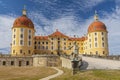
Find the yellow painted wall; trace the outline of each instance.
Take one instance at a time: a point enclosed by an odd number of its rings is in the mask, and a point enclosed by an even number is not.
[[[30,28],[27,28],[22,27],[18,28],[12,28],[12,39],[11,52],[12,57],[13,56],[17,56],[15,55],[20,56],[32,55],[34,52],[34,43],[33,45],[34,39],[34,33],[35,33],[34,29]],[[31,30],[31,38],[32,39],[28,40],[28,31]],[[23,44],[25,45],[20,45],[20,40],[23,40]],[[28,41],[31,41],[31,46],[28,45]],[[20,38],[20,34],[23,34],[23,38]],[[24,30],[24,32],[21,32],[21,28],[25,29]],[[30,54],[29,55],[28,50],[30,50]],[[20,50],[22,50],[22,53],[20,53]],[[15,44],[14,45],[14,41],[15,39]],[[14,37],[15,34],[15,38]],[[15,51],[15,52],[14,53],[14,51]]]

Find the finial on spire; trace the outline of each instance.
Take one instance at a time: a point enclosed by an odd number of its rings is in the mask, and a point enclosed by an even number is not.
[[[95,11],[94,18],[96,22],[98,19],[98,14],[96,10]]]
[[[26,10],[26,6],[25,4],[22,12],[22,15],[26,16],[27,12]]]

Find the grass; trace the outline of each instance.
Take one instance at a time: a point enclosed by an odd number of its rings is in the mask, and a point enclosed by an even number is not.
[[[49,75],[57,73],[57,71],[51,68],[45,67],[0,67],[0,80],[37,80],[41,78],[49,76]]]
[[[120,80],[120,70],[92,70],[80,71],[76,74],[74,75],[72,75],[72,70],[70,70],[65,68],[61,68],[64,72],[64,74],[53,79],[50,80]]]

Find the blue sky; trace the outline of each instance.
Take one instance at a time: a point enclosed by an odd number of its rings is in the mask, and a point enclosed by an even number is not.
[[[20,16],[22,15],[22,10],[24,5],[26,5],[27,13],[28,17],[32,20],[35,26],[36,30],[36,35],[46,35],[50,34],[56,30],[57,29],[58,29],[65,34],[71,36],[76,35],[80,37],[87,33],[87,30],[90,24],[94,21],[93,17],[94,15],[94,11],[97,10],[98,12],[100,22],[101,20],[106,25],[108,30],[109,44],[110,54],[119,54],[120,56],[120,41],[119,43],[120,35],[120,31],[119,33],[120,25],[120,1],[118,0],[0,0],[0,52],[7,53],[11,52],[10,51],[11,35],[11,28],[15,19]]]

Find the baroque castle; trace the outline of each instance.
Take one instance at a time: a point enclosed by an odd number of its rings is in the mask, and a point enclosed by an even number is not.
[[[88,55],[106,56],[109,55],[108,44],[108,32],[106,26],[103,22],[99,21],[97,13],[95,13],[94,17],[94,21],[89,25],[87,35],[82,37],[70,37],[62,33],[58,30],[57,30],[51,34],[47,36],[35,36],[35,28],[33,22],[28,18],[26,9],[23,9],[22,14],[22,16],[18,17],[14,22],[12,29],[12,36],[11,51],[11,55],[14,56],[31,56],[37,54],[55,54],[60,55],[62,54],[71,55],[73,49],[69,49],[70,46],[74,46],[73,45],[75,41],[79,47],[79,54]]]

